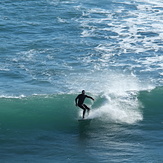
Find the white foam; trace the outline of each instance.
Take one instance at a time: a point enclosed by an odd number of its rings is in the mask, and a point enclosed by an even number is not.
[[[124,11],[123,5],[116,9],[111,13],[110,10],[107,10],[100,8],[95,7],[84,11],[87,13],[87,18],[81,18],[78,20],[81,24],[83,30],[81,33],[81,37],[102,37],[105,39],[117,39],[117,45],[113,47],[113,42],[108,40],[107,44],[103,43],[103,46],[98,45],[95,49],[102,53],[106,53],[115,54],[115,50],[117,48],[121,49],[116,54],[119,55],[122,53],[127,53],[128,51],[136,53],[141,53],[150,50],[154,50],[158,51],[162,47],[156,43],[155,39],[162,39],[162,25],[163,21],[161,12],[162,13],[161,9],[157,9],[154,7],[159,7],[163,4],[160,0],[154,1],[150,0],[146,0],[144,4],[142,1],[137,0],[134,4],[127,2],[121,2],[124,4],[130,4],[135,5],[136,10],[130,10],[126,11],[125,16],[122,16],[122,20],[118,21],[115,18],[115,14],[123,13]],[[100,32],[107,31],[105,30],[116,32],[118,36],[102,35],[98,36]],[[91,14],[99,14],[99,15],[103,14],[103,18],[94,18]],[[105,27],[98,27],[99,24],[105,24]],[[148,32],[144,35],[141,35],[141,32]],[[150,37],[150,32],[154,34]]]
[[[152,72],[153,71],[162,70],[163,68],[163,56],[155,56],[153,57],[147,57],[143,59],[145,60],[137,60],[138,63],[142,65],[145,65],[143,66],[147,68],[144,69],[140,71],[147,71]],[[153,64],[153,68],[152,66]]]
[[[162,0],[143,0],[143,2],[155,5],[159,6],[163,6],[163,4]],[[142,2],[142,0],[135,0],[138,2]]]
[[[10,99],[20,99],[26,97],[26,96],[22,94],[22,95],[17,96],[13,95],[0,95],[0,98],[4,98],[8,99],[12,98]]]
[[[59,17],[57,17],[58,22],[62,23],[66,23],[68,22],[64,19]]]
[[[95,109],[92,109],[91,114],[90,112],[89,118],[93,119],[96,118],[101,119],[99,120],[103,121],[118,123],[122,123],[133,124],[139,121],[143,120],[143,116],[140,110],[139,109],[140,105],[136,99],[123,99],[117,98],[115,99],[109,100],[108,102],[99,108]]]

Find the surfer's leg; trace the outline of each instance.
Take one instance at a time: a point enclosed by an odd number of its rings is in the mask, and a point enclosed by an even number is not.
[[[83,120],[85,116],[86,109],[83,109]]]
[[[86,109],[84,106],[85,105],[78,105],[82,110],[83,108],[83,118],[84,120]]]
[[[83,104],[84,108],[87,109],[88,115],[90,111],[90,109],[87,105]]]

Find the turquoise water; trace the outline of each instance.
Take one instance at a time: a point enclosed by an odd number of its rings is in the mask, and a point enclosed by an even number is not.
[[[116,162],[138,162],[159,163],[163,162],[162,152],[163,148],[163,104],[162,100],[163,96],[163,58],[162,54],[163,36],[162,20],[163,8],[163,2],[160,0],[144,0],[146,1],[134,0],[129,1],[109,0],[104,0],[100,1],[94,0],[85,1],[75,0],[39,0],[19,1],[3,0],[0,4],[1,11],[0,18],[0,35],[1,39],[0,52],[0,131],[0,158],[1,162],[40,162]],[[81,110],[75,106],[74,99],[84,88],[87,94],[95,98],[95,101],[86,100],[87,105],[91,107],[91,111],[89,115],[91,122],[78,122],[77,120],[82,114]]]

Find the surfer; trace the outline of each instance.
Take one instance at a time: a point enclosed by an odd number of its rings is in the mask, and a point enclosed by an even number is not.
[[[81,107],[79,108],[83,109],[83,118],[84,120],[86,109],[88,112],[89,114],[90,108],[85,104],[84,103],[85,98],[89,98],[93,100],[94,100],[91,96],[85,95],[85,90],[82,90],[82,93],[78,95],[75,99],[76,106]]]

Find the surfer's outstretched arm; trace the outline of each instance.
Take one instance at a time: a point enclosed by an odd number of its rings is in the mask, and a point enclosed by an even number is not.
[[[90,96],[86,95],[86,97],[92,99],[94,102],[94,100],[95,99]]]

